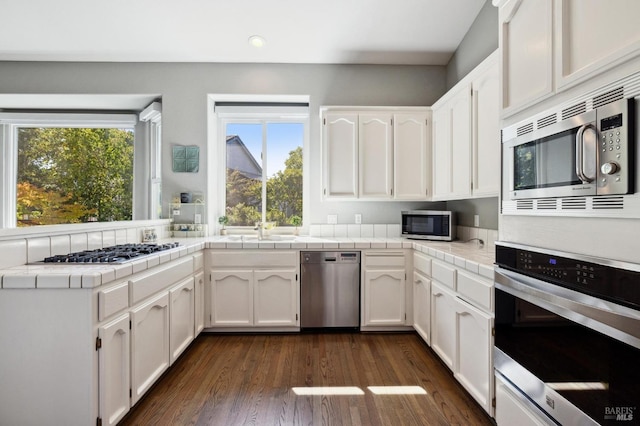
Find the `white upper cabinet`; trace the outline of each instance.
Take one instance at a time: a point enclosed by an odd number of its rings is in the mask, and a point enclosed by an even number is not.
[[[523,108],[553,93],[553,0],[537,0],[533,1],[511,0],[501,6],[499,12],[499,41],[502,57],[502,74],[503,78],[502,107],[506,114]],[[598,22],[594,22],[590,26],[593,31]]]
[[[582,83],[607,71],[612,71],[640,55],[640,27],[637,23],[640,12],[640,3],[636,0],[538,0],[534,1],[516,0],[493,0],[493,4],[499,6],[499,41],[501,52],[502,85],[501,105],[504,118],[521,111],[555,94]],[[613,73],[610,80],[617,80],[630,72]],[[635,71],[633,65],[626,70]]]
[[[388,199],[392,197],[393,159],[392,124],[392,114],[359,114],[359,196],[363,198],[379,198]]]
[[[427,200],[429,194],[430,152],[427,108],[409,108],[357,107],[349,111],[329,109],[337,107],[327,107],[323,112],[323,195],[325,199],[398,200]]]
[[[640,54],[640,2],[636,0],[556,0],[555,5],[556,33],[555,31],[557,89],[560,89],[574,85],[596,74],[612,68]]]
[[[328,198],[356,198],[358,194],[358,113],[329,113],[324,116],[323,131],[324,163],[324,195]]]
[[[500,85],[498,59],[497,55],[492,55],[489,59],[491,63],[487,70],[476,77],[472,82],[472,124],[472,191],[474,196],[498,196],[500,187],[500,174],[501,136],[499,122],[499,91]]]
[[[450,198],[468,198],[471,194],[471,91],[469,86],[465,84],[451,100],[449,104],[451,112],[451,138],[450,142],[452,152],[451,171],[451,191]]]
[[[396,113],[393,120],[393,158],[394,162],[393,191],[394,198],[400,200],[423,200],[428,196],[429,186],[430,168],[431,161],[428,128],[427,122],[428,118],[426,113]]]
[[[500,184],[500,151],[501,143],[499,127],[499,88],[498,53],[495,52],[473,70],[433,106],[433,200],[446,200],[498,196]]]

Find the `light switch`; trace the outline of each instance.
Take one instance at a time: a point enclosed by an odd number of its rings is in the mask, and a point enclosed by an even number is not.
[[[362,222],[362,215],[360,214],[355,214],[355,224],[361,224]]]
[[[327,223],[330,224],[337,224],[337,220],[338,216],[336,215],[328,215],[327,218]]]

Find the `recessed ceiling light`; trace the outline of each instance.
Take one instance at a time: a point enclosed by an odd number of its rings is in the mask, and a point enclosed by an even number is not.
[[[251,46],[258,48],[262,47],[266,44],[266,40],[262,37],[258,35],[253,35],[249,37],[248,41]]]

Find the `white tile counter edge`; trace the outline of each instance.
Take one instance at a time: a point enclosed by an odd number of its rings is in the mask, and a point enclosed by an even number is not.
[[[94,288],[196,252],[205,249],[291,249],[295,250],[306,249],[413,249],[485,277],[493,280],[494,253],[480,250],[475,243],[414,241],[403,238],[323,238],[302,236],[292,241],[230,241],[228,237],[212,237],[200,239],[179,239],[180,247],[162,252],[131,263],[116,265],[58,265],[46,264],[17,266],[0,270],[1,289],[50,288]]]

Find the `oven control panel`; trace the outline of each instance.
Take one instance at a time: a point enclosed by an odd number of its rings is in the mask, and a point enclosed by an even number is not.
[[[511,270],[551,283],[587,294],[616,302],[640,310],[640,272],[619,268],[594,261],[585,260],[585,256],[577,255],[573,257],[567,253],[557,255],[546,252],[496,245],[496,263],[503,268]]]

